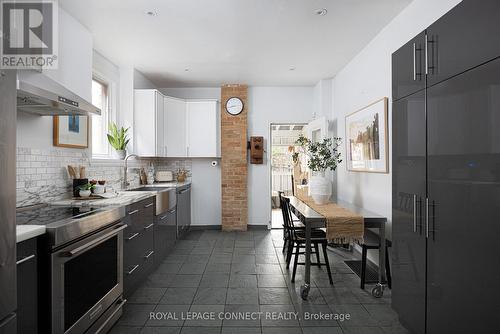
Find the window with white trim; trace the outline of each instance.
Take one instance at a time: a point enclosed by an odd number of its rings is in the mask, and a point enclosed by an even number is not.
[[[92,133],[92,158],[97,159],[109,159],[113,158],[113,153],[107,138],[108,128],[110,122],[115,122],[116,120],[114,109],[113,97],[114,90],[113,83],[104,79],[100,76],[94,75],[92,82],[92,103],[97,107],[101,109],[101,115],[92,115],[91,125]]]

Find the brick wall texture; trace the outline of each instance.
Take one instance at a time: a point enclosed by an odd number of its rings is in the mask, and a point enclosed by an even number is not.
[[[248,89],[246,85],[227,85],[222,86],[221,99],[221,162],[222,186],[222,230],[227,231],[247,231],[248,209],[247,186],[248,163],[247,165],[247,114],[248,110],[247,101],[247,93]],[[238,97],[243,101],[244,107],[243,112],[237,116],[233,116],[226,112],[225,107],[227,100],[232,97]]]

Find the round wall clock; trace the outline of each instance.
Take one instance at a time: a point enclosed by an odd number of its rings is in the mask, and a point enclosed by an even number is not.
[[[230,114],[234,116],[240,114],[243,110],[244,107],[243,102],[240,98],[236,97],[232,97],[227,100],[225,107],[227,112]]]

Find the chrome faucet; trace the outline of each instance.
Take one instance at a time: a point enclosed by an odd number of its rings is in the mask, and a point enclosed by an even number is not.
[[[131,154],[127,156],[126,157],[124,160],[125,164],[124,169],[124,177],[122,185],[122,189],[126,189],[130,184],[128,181],[128,159],[132,157],[139,158],[139,156],[135,154]]]

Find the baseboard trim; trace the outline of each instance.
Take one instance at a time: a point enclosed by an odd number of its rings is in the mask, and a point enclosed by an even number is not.
[[[250,230],[268,230],[268,225],[247,225],[247,229]]]
[[[221,225],[191,225],[190,228],[190,230],[219,230],[221,229]]]
[[[221,230],[222,226],[220,225],[191,225],[190,228],[190,230]],[[268,230],[268,229],[267,225],[247,225],[247,230]]]

